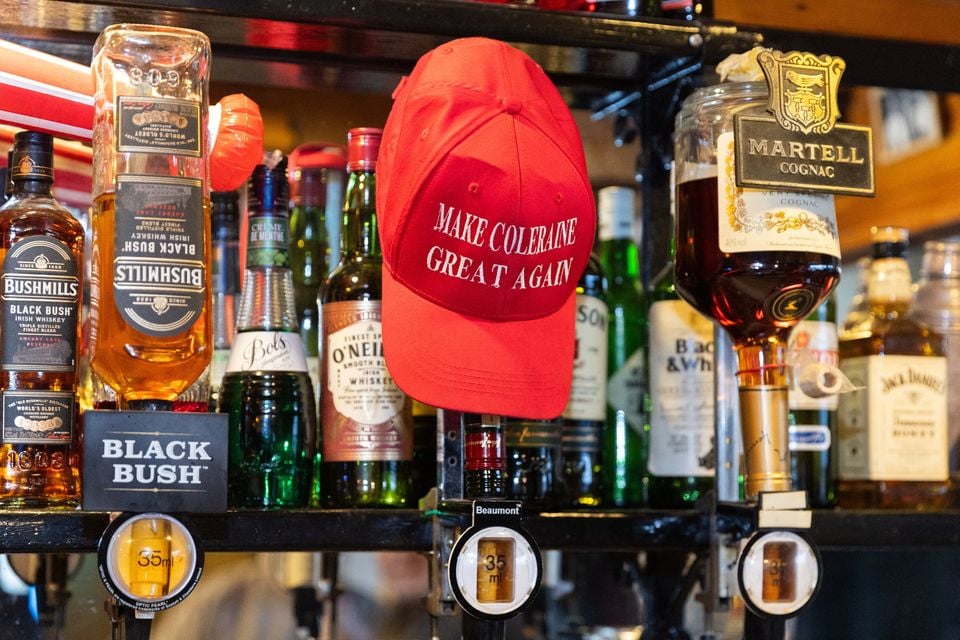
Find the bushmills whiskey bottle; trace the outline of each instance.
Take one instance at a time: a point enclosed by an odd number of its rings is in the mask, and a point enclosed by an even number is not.
[[[842,371],[858,389],[840,397],[838,412],[838,501],[841,507],[864,508],[933,508],[946,506],[949,483],[948,463],[947,370],[943,338],[908,315],[912,298],[910,270],[906,258],[908,239],[906,228],[884,227],[873,231],[873,258],[868,279],[867,296],[872,317],[868,324],[840,335],[839,350]]]
[[[601,189],[598,194],[599,242],[597,252],[608,282],[607,305],[609,310],[608,339],[607,419],[604,433],[603,457],[604,471],[604,502],[611,506],[640,506],[647,501],[646,468],[648,418],[646,405],[647,383],[646,367],[647,325],[639,279],[638,249],[632,235],[635,211],[635,191],[631,188],[614,186]]]
[[[92,67],[96,82],[95,110],[90,327],[91,370],[117,392],[122,407],[165,409],[203,373],[210,361],[212,336],[209,269],[210,239],[207,128],[210,43],[201,32],[162,26],[122,24],[106,28],[95,43]]]
[[[296,318],[293,296],[293,281],[288,262],[289,241],[286,160],[275,151],[265,164],[257,165],[250,179],[248,202],[248,239],[245,271],[237,328],[220,391],[219,412],[229,414],[228,504],[235,507],[256,508],[293,508],[307,506],[312,500],[317,434],[316,407]]]
[[[348,131],[347,184],[344,206],[340,261],[321,286],[319,297],[322,332],[321,417],[323,441],[322,482],[325,507],[404,507],[413,499],[410,487],[410,469],[412,457],[412,403],[391,378],[384,359],[381,322],[381,280],[382,258],[377,227],[376,196],[376,163],[382,131],[374,128],[355,128]]]
[[[80,437],[76,421],[75,392],[78,376],[78,341],[80,330],[84,232],[81,224],[52,197],[53,167],[53,138],[46,134],[27,131],[16,134],[10,172],[13,185],[12,196],[0,210],[0,397],[2,401],[0,450],[0,506],[76,505],[80,496]]]

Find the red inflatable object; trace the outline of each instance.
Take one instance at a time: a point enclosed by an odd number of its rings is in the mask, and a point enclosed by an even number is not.
[[[258,105],[243,94],[231,94],[221,99],[217,104],[220,110],[220,115],[210,156],[210,179],[211,189],[217,191],[229,191],[239,188],[250,175],[257,163],[261,161],[263,153],[263,122]]]

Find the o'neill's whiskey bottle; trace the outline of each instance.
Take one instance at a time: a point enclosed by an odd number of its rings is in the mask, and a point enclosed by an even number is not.
[[[17,132],[10,171],[14,186],[11,199],[0,210],[0,394],[2,402],[2,430],[0,434],[0,506],[74,505],[80,497],[79,460],[80,437],[75,420],[75,388],[77,377],[84,233],[82,225],[57,203],[50,193],[53,180],[53,144],[51,135],[33,132]]]
[[[648,422],[646,407],[647,380],[646,369],[647,324],[639,279],[638,250],[632,236],[635,207],[635,190],[614,186],[601,189],[598,194],[599,243],[597,252],[608,282],[607,305],[609,310],[608,343],[607,418],[604,434],[603,458],[604,472],[604,502],[612,507],[641,506],[648,498],[645,484]]]
[[[96,79],[95,118],[93,139],[94,163],[90,305],[90,351],[92,371],[116,391],[123,407],[142,409],[167,409],[199,377],[210,362],[212,334],[209,267],[210,241],[207,127],[210,43],[201,32],[161,26],[121,24],[106,28],[95,43],[92,67]]]
[[[286,174],[286,158],[274,159],[255,168],[249,184],[246,264],[236,333],[220,390],[219,412],[229,414],[228,502],[231,506],[247,508],[291,508],[308,506],[312,499],[316,444],[316,406],[298,326],[294,302],[292,274],[288,264],[289,242],[288,184]]]
[[[412,402],[393,381],[387,370],[383,353],[381,321],[381,279],[382,257],[377,229],[375,203],[376,163],[382,131],[374,128],[354,128],[348,132],[347,187],[345,197],[340,261],[322,285],[319,296],[322,332],[321,417],[323,441],[322,468],[322,490],[326,507],[403,507],[411,500],[410,471],[412,456]],[[354,365],[361,361],[365,363],[362,371]]]
[[[909,316],[912,293],[910,272],[906,257],[908,238],[906,228],[884,227],[873,231],[873,257],[868,278],[867,295],[871,313],[870,321],[840,334],[839,343],[841,370],[858,389],[840,397],[838,412],[838,501],[841,507],[871,508],[926,508],[946,506],[949,484],[948,457],[947,370],[944,338]]]

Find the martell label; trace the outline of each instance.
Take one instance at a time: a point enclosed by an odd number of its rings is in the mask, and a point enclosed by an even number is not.
[[[608,320],[608,309],[604,301],[593,296],[580,294],[576,296],[575,345],[571,390],[567,405],[563,413],[564,418],[571,420],[603,421],[605,417],[606,382],[608,338],[607,326]]]
[[[328,461],[376,461],[412,459],[412,417],[410,400],[397,386],[387,369],[383,353],[380,301],[329,302],[322,305],[323,346],[324,360],[321,394],[323,436],[323,460]]]
[[[221,512],[226,510],[228,415],[219,413],[131,412],[126,411],[87,411],[84,416],[83,496],[82,505],[85,510],[118,511],[199,512]]]
[[[714,433],[714,415],[713,324],[683,300],[656,301],[650,308],[650,374],[651,396],[649,469],[652,474],[663,477],[692,476],[710,476],[714,472],[707,464],[708,455],[712,449]]]
[[[127,96],[118,96],[116,112],[118,151],[122,153],[128,152],[169,154],[201,157],[203,148],[200,104],[196,102],[162,98]]]
[[[203,309],[206,289],[206,271],[204,249],[203,184],[197,179],[131,175],[118,175],[116,197],[113,294],[115,304],[126,323],[139,332],[156,337],[170,337],[186,333],[198,319]]]

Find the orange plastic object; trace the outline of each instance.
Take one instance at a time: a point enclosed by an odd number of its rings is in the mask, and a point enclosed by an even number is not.
[[[229,191],[239,188],[250,175],[257,163],[261,161],[263,153],[263,122],[258,105],[243,94],[231,94],[221,99],[217,104],[221,110],[220,119],[210,157],[211,189],[218,191]]]

